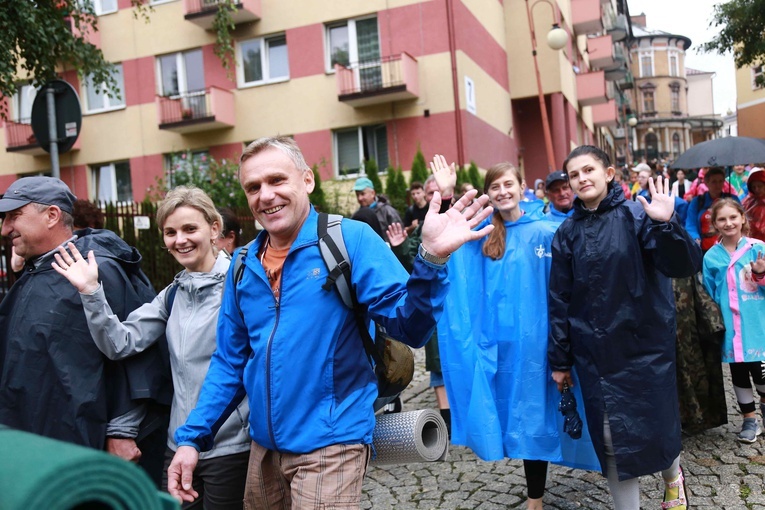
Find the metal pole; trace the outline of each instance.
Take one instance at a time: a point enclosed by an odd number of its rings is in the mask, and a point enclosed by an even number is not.
[[[528,18],[532,48],[532,52],[539,99],[546,153],[548,164],[548,173],[552,172],[556,167],[551,131],[541,78],[537,56],[537,48],[535,31],[533,19],[529,5],[529,1],[525,0],[526,9]]]
[[[53,86],[48,86],[46,90],[46,98],[48,117],[48,129],[50,141],[50,150],[51,168],[52,176],[55,178],[60,178],[59,156],[58,147],[58,137],[56,121],[55,98],[55,90]]]

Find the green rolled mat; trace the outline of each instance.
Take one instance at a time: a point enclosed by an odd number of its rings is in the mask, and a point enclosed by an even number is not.
[[[158,491],[146,473],[135,465],[103,452],[0,426],[0,510],[68,510],[78,508],[105,510],[177,510],[180,506],[169,494]]]

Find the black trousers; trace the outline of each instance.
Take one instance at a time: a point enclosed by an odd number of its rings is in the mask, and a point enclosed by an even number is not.
[[[528,460],[524,459],[523,463],[527,486],[527,496],[531,499],[538,499],[543,497],[545,488],[548,465],[548,461],[534,460]]]
[[[239,510],[243,509],[244,492],[247,475],[249,456],[249,451],[241,453],[200,460],[193,474],[193,489],[198,492],[199,496],[194,502],[182,504],[182,509],[207,510]],[[165,455],[165,472],[163,480],[163,489],[167,490],[167,470],[175,452],[167,448]]]

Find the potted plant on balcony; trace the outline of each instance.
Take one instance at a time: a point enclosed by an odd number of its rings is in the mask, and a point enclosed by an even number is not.
[[[184,120],[188,120],[193,118],[193,110],[190,108],[183,108],[181,112],[182,119]]]

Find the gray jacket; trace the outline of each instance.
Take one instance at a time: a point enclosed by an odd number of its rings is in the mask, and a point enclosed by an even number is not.
[[[178,274],[172,284],[161,291],[154,300],[136,309],[122,322],[114,315],[106,300],[102,286],[92,294],[81,296],[90,331],[99,350],[110,359],[121,359],[145,350],[165,334],[168,344],[174,390],[168,434],[168,445],[174,452],[177,448],[173,438],[175,430],[184,423],[196,403],[216,345],[216,329],[226,274],[231,261],[225,251],[221,250],[212,271],[208,273],[191,273],[184,271]],[[216,457],[249,451],[250,445],[248,426],[249,407],[246,398],[218,431],[212,450],[200,454],[201,459]],[[167,293],[174,284],[178,286],[170,315],[167,309]]]

